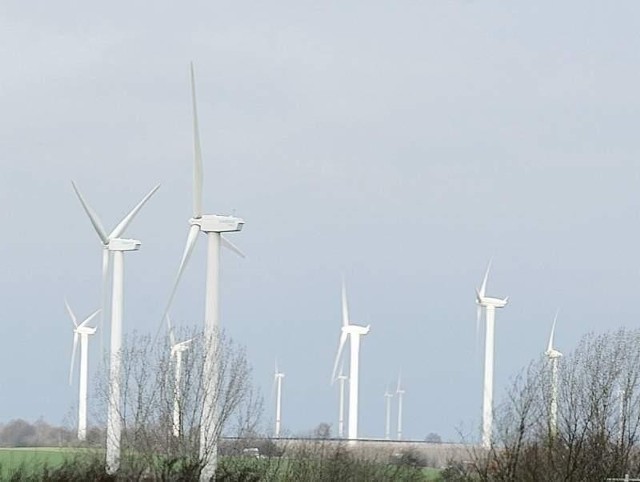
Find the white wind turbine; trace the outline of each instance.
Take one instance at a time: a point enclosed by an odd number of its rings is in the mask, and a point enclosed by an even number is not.
[[[203,179],[203,166],[197,113],[195,83],[193,64],[191,64],[191,76],[194,142],[193,201],[192,217],[189,221],[190,227],[187,238],[186,244],[176,277],[163,317],[168,313],[182,275],[196,242],[198,233],[201,232],[207,235],[208,254],[206,268],[206,292],[204,325],[205,355],[203,371],[203,388],[204,392],[200,436],[200,457],[204,464],[199,480],[207,481],[214,477],[217,463],[217,438],[218,424],[216,410],[217,369],[214,354],[217,332],[219,328],[219,296],[220,250],[221,244],[244,257],[241,251],[223,237],[222,233],[240,231],[244,224],[243,219],[231,216],[203,214],[202,203]]]
[[[390,431],[391,409],[391,399],[393,398],[393,394],[389,392],[388,385],[385,390],[384,396],[385,400],[385,433],[384,437],[386,440],[390,440]]]
[[[119,238],[141,208],[158,189],[159,185],[152,189],[121,221],[110,234],[106,232],[96,213],[86,202],[76,185],[72,183],[76,193],[95,230],[102,241],[106,254],[103,258],[103,280],[107,276],[110,263],[110,255],[113,254],[113,283],[112,287],[110,361],[109,392],[107,423],[107,431],[106,464],[108,473],[113,474],[118,470],[120,463],[120,443],[122,424],[120,405],[120,392],[121,366],[120,353],[122,342],[123,299],[124,265],[124,259],[123,252],[128,251],[135,251],[140,248],[141,242],[137,240]]]
[[[167,322],[169,327],[170,351],[170,359],[175,360],[174,371],[174,389],[173,412],[173,434],[176,438],[180,436],[182,427],[181,418],[182,392],[181,380],[182,372],[182,357],[184,352],[188,350],[193,339],[186,340],[181,342],[176,341],[172,324],[169,316],[167,314]]]
[[[83,321],[79,323],[66,299],[65,304],[68,313],[74,326],[74,335],[69,377],[69,384],[71,385],[73,377],[73,372],[75,364],[75,358],[79,340],[80,342],[80,363],[79,386],[78,419],[78,428],[77,435],[78,439],[82,441],[86,440],[87,420],[87,396],[88,374],[88,337],[96,333],[96,327],[89,327],[88,324],[101,310],[97,310]]]
[[[402,427],[403,405],[403,397],[405,390],[401,388],[401,375],[399,374],[397,387],[396,392],[398,396],[398,410],[397,433],[397,439],[400,440],[402,439]]]
[[[557,408],[558,386],[558,359],[563,356],[562,353],[557,350],[553,347],[554,334],[558,313],[556,312],[552,326],[548,346],[545,355],[548,357],[551,369],[551,379],[550,408],[549,430],[552,437],[555,437],[557,430]]]
[[[339,386],[339,406],[338,429],[338,437],[343,439],[344,435],[344,409],[345,387],[345,383],[348,378],[347,376],[343,374],[343,368],[341,364],[339,374],[337,378]]]
[[[483,397],[482,445],[486,448],[490,448],[491,443],[493,408],[493,367],[494,345],[495,313],[495,308],[503,308],[508,303],[508,297],[501,299],[486,296],[486,288],[491,262],[490,262],[485,273],[483,281],[480,290],[476,290],[476,301],[478,308],[477,322],[479,323],[481,315],[481,311],[484,306],[486,314],[485,347],[484,380]]]
[[[276,407],[275,424],[275,436],[276,438],[280,437],[281,425],[281,406],[282,384],[283,379],[285,375],[281,372],[278,369],[277,361],[276,360],[274,376],[274,381],[276,393]]]
[[[342,327],[338,350],[334,364],[332,376],[332,381],[336,379],[336,373],[343,349],[349,336],[350,342],[349,400],[348,439],[355,440],[358,438],[358,407],[359,363],[359,357],[360,337],[369,333],[370,329],[370,325],[365,327],[350,323],[345,284],[343,280],[342,291]]]

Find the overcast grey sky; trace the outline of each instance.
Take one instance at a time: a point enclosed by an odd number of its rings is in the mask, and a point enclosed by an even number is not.
[[[476,353],[474,293],[490,256],[495,260],[487,294],[510,297],[510,306],[498,312],[496,334],[496,395],[498,399],[512,376],[544,350],[553,314],[558,307],[557,347],[568,353],[585,332],[639,324],[639,267],[640,95],[639,2],[364,1],[295,2],[113,2],[94,4],[4,1],[0,6],[0,227],[0,307],[3,345],[0,365],[0,422],[19,417],[60,422],[75,403],[77,389],[66,384],[72,336],[63,303],[65,294],[78,312],[86,315],[100,305],[100,244],[70,187],[74,178],[109,229],[157,182],[163,185],[126,233],[143,241],[142,251],[126,255],[125,330],[155,331],[184,245],[190,212],[192,146],[188,62],[195,61],[205,164],[205,212],[242,215],[247,225],[233,240],[250,256],[246,260],[224,253],[222,324],[246,349],[267,401],[266,421],[272,418],[269,396],[275,357],[284,371],[283,426],[292,433],[302,433],[325,421],[336,425],[337,387],[328,386],[340,328],[340,275],[346,273],[353,321],[372,324],[361,350],[361,435],[383,436],[385,383],[393,383],[401,367],[405,383],[405,436],[418,439],[433,431],[455,440],[457,426],[474,432],[480,420],[482,352]],[[173,316],[182,326],[200,325],[203,316],[204,244],[201,239],[174,304]]]

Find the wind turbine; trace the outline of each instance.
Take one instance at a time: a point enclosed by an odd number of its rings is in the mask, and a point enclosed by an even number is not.
[[[400,440],[402,439],[402,426],[403,404],[403,397],[405,390],[401,388],[401,375],[399,374],[397,387],[396,392],[398,396],[398,410],[397,433],[397,439]]]
[[[343,369],[342,364],[340,368],[339,374],[337,378],[339,385],[339,406],[338,429],[338,435],[339,439],[344,437],[344,405],[345,387],[345,383],[348,378],[347,376],[343,374]]]
[[[72,183],[74,190],[100,239],[107,254],[103,258],[103,280],[108,274],[111,252],[113,256],[113,266],[111,318],[110,366],[108,412],[107,417],[107,431],[106,464],[108,473],[113,474],[118,470],[120,463],[120,443],[122,424],[120,405],[120,393],[121,363],[120,354],[122,342],[124,261],[124,252],[140,250],[141,242],[137,240],[119,238],[141,208],[158,189],[159,185],[153,188],[121,221],[110,234],[107,234],[95,211],[88,205],[76,185]]]
[[[547,350],[544,354],[548,357],[551,368],[551,387],[550,410],[550,414],[549,427],[551,436],[555,438],[557,431],[557,407],[558,385],[558,359],[563,356],[562,353],[557,350],[553,347],[553,342],[555,329],[558,313],[556,312],[552,326]]]
[[[391,407],[391,398],[393,398],[393,394],[390,393],[387,386],[385,390],[384,396],[385,400],[385,436],[384,436],[386,440],[390,440],[390,429]]]
[[[342,291],[342,323],[343,323],[338,350],[334,364],[332,377],[332,381],[336,379],[336,371],[341,358],[341,355],[348,336],[350,340],[349,404],[348,435],[348,439],[355,440],[358,438],[358,395],[359,373],[359,357],[360,337],[369,333],[370,329],[370,325],[366,326],[361,326],[350,323],[347,300],[346,287],[343,280]]]
[[[278,370],[278,365],[276,360],[274,378],[274,382],[276,390],[276,407],[275,430],[275,437],[278,438],[280,437],[281,423],[281,405],[282,385],[282,381],[285,375]]]
[[[86,440],[87,418],[87,394],[88,372],[88,337],[96,333],[96,327],[89,327],[88,324],[101,310],[97,310],[83,321],[79,323],[74,313],[65,299],[65,305],[68,313],[74,326],[74,335],[69,377],[69,384],[71,385],[73,377],[73,372],[75,364],[75,358],[79,340],[80,342],[80,364],[79,387],[78,418],[78,439],[82,441]]]
[[[167,322],[169,327],[170,349],[170,359],[175,360],[174,373],[174,395],[173,418],[173,433],[175,437],[179,437],[181,433],[181,407],[182,389],[181,385],[182,365],[182,356],[184,352],[188,350],[193,339],[186,340],[181,342],[176,341],[172,324],[169,316],[167,314]]]
[[[485,308],[486,318],[485,343],[484,383],[483,396],[482,445],[486,448],[490,447],[491,443],[493,408],[493,367],[494,347],[495,309],[505,307],[508,301],[508,297],[502,299],[486,296],[486,288],[491,262],[489,262],[480,290],[476,290],[476,302],[478,306],[477,315],[477,321],[479,324],[482,308]]]
[[[220,250],[221,244],[244,257],[241,251],[222,236],[222,233],[240,231],[245,223],[242,219],[232,216],[203,214],[202,203],[203,177],[203,166],[197,112],[194,69],[192,63],[190,70],[191,76],[194,140],[193,207],[186,244],[176,277],[163,317],[168,313],[182,275],[196,242],[199,231],[207,235],[208,254],[206,268],[206,292],[204,330],[205,350],[203,372],[203,404],[200,435],[200,458],[203,462],[200,480],[207,481],[214,477],[217,463],[217,442],[218,420],[216,410],[216,395],[215,390],[218,380],[217,368],[215,364],[215,354],[219,321],[219,296]]]

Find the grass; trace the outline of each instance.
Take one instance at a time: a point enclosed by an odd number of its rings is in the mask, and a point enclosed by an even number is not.
[[[386,473],[393,474],[397,480],[421,480],[432,482],[440,480],[440,470],[431,468],[423,468],[413,472],[409,470],[400,470],[392,465],[373,463],[362,464],[357,461],[346,461],[327,460],[319,467],[315,462],[302,459],[255,459],[243,457],[223,456],[220,460],[220,471],[225,474],[232,480],[239,480],[238,475],[244,480],[259,480],[259,474],[270,475],[275,480],[287,480],[289,475],[295,477],[301,472],[333,470],[342,470],[345,463],[353,470],[373,471],[369,474],[379,481],[380,474]],[[24,448],[0,448],[0,480],[40,480],[38,474],[46,473],[45,468],[49,470],[61,468],[64,472],[72,468],[71,472],[85,470],[79,467],[87,465],[89,459],[94,459],[99,454],[93,450],[77,448],[37,447],[26,447]],[[101,463],[103,456],[98,456]],[[75,477],[73,480],[82,480]],[[405,479],[402,475],[410,477]]]
[[[69,448],[45,447],[26,447],[24,448],[0,448],[0,478],[4,480],[17,470],[24,470],[25,472],[32,473],[41,470],[44,466],[52,468],[61,466],[65,461],[81,452],[83,449]]]

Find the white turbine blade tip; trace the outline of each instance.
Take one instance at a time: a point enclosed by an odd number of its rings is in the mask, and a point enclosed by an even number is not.
[[[225,237],[221,236],[222,245],[226,248],[230,250],[238,255],[242,258],[246,258],[246,255],[235,245]]]

